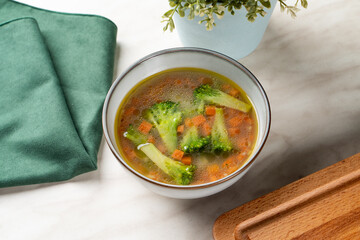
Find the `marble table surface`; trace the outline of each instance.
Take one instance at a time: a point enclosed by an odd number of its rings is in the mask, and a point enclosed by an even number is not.
[[[65,182],[16,187],[0,189],[0,239],[104,239],[173,239],[192,239],[203,240],[212,238],[212,226],[216,218],[222,213],[350,156],[360,151],[360,26],[359,22],[360,2],[356,0],[310,0],[308,9],[300,11],[295,20],[280,11],[277,5],[261,43],[251,55],[239,60],[256,75],[268,94],[272,110],[272,124],[269,138],[263,150],[248,173],[233,186],[213,196],[194,200],[183,200],[171,199],[156,195],[145,188],[116,161],[106,144],[102,142],[98,156],[99,169]],[[161,15],[167,8],[167,0],[138,1],[128,0],[60,0],[20,0],[34,6],[59,11],[100,14],[117,23],[118,29],[115,77],[138,59],[152,52],[166,48],[181,46],[177,33],[162,33]]]

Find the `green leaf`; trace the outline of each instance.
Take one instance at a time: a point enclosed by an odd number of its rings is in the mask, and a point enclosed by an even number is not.
[[[180,17],[184,17],[185,16],[185,12],[183,8],[179,8],[178,11],[178,13]]]
[[[188,18],[190,20],[194,19],[195,15],[195,13],[194,8],[191,8],[189,13]]]
[[[308,3],[307,0],[301,0],[301,5],[302,7],[307,8],[308,7]]]
[[[170,31],[171,31],[172,33],[173,29],[175,29],[175,25],[173,20],[171,17],[169,20]]]
[[[164,32],[168,29],[169,25],[169,23],[168,23],[164,26],[163,30]]]
[[[168,18],[172,15],[172,14],[174,10],[172,9],[168,11],[163,15]]]
[[[169,1],[170,8],[171,7],[175,7],[176,5],[175,1]]]
[[[260,0],[260,2],[264,7],[269,8],[271,7],[271,4],[269,0]]]

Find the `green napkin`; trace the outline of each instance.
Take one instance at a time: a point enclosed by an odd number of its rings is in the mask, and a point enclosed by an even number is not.
[[[113,76],[114,55],[116,43],[116,26],[110,21],[102,17],[90,15],[67,14],[43,10],[8,0],[0,0],[0,187],[21,185],[66,180],[82,173],[96,169],[97,153],[102,134],[101,123],[101,117],[102,105]]]

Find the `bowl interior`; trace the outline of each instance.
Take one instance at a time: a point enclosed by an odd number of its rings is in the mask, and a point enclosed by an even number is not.
[[[159,72],[169,69],[176,68],[190,67],[195,68],[200,68],[216,72],[230,79],[245,91],[253,104],[258,120],[258,134],[254,149],[247,163],[241,167],[244,168],[250,164],[252,158],[258,154],[267,137],[270,125],[270,107],[265,93],[259,82],[256,79],[246,68],[236,61],[221,54],[207,50],[183,48],[181,49],[173,49],[161,51],[148,56],[142,59],[131,67],[115,81],[111,88],[105,101],[104,107],[103,118],[104,132],[110,147],[118,159],[120,159],[127,166],[126,162],[122,160],[115,138],[114,125],[117,112],[119,106],[129,91],[138,83],[144,79]],[[240,170],[238,170],[233,173],[234,174]]]

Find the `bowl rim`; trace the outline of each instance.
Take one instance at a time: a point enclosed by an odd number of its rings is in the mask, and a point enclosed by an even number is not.
[[[168,188],[175,189],[185,189],[192,190],[206,188],[218,185],[222,183],[227,182],[246,170],[252,165],[264,146],[266,141],[267,141],[270,130],[271,122],[271,113],[270,102],[264,89],[256,77],[243,65],[241,63],[230,57],[221,53],[207,49],[195,47],[177,47],[175,48],[171,48],[165,49],[151,53],[140,59],[131,65],[121,74],[120,74],[112,84],[107,94],[103,105],[102,118],[103,133],[108,146],[115,157],[124,167],[136,176],[149,183]],[[151,59],[161,55],[175,53],[177,52],[190,52],[192,53],[197,52],[214,56],[226,61],[243,71],[255,84],[258,88],[266,104],[266,113],[268,117],[266,120],[265,133],[261,140],[259,148],[256,151],[252,158],[236,171],[225,177],[212,182],[196,185],[177,185],[169,184],[153,180],[141,174],[128,165],[117,152],[110,139],[106,122],[107,122],[107,115],[109,103],[115,89],[123,78],[131,71],[139,65]]]

